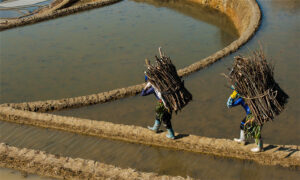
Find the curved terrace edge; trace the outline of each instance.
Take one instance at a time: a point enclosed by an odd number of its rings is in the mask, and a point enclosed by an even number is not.
[[[225,14],[231,18],[240,35],[240,37],[229,45],[228,46],[205,58],[182,69],[178,70],[178,74],[181,76],[186,76],[192,73],[200,70],[210,65],[224,57],[229,54],[235,51],[249,40],[254,34],[258,28],[260,24],[261,16],[261,12],[259,6],[255,0],[242,0],[238,1],[234,0],[189,0],[218,10]],[[140,84],[131,86],[100,93],[90,95],[54,100],[37,101],[33,102],[15,103],[4,104],[0,105],[1,106],[10,106],[14,108],[38,112],[44,112],[69,108],[84,106],[112,101],[130,96],[133,96],[139,93],[143,89],[144,84]],[[101,3],[112,4],[110,3],[121,1],[119,0],[105,0]],[[56,14],[60,14],[58,12],[67,12],[67,10],[63,9],[58,11]],[[87,4],[85,5],[88,7],[91,5]]]
[[[1,20],[0,25],[0,31],[1,31],[13,28],[32,24],[48,20],[53,19],[60,17],[65,16],[79,12],[92,9],[107,6],[121,1],[123,0],[98,0],[94,2],[86,3],[87,4],[77,5],[73,6],[64,8],[67,4],[71,3],[76,0],[63,0],[59,3],[58,0],[51,4],[56,4],[56,5],[50,6],[46,8],[42,9],[38,12],[37,13],[27,17],[23,17],[23,18]]]
[[[129,168],[125,169],[92,160],[77,158],[66,157],[58,155],[46,153],[47,152],[42,151],[24,148],[19,148],[0,143],[0,167],[8,168],[12,168],[29,173],[39,174],[39,175],[56,178],[63,179],[128,179],[163,180],[174,180],[193,179],[188,177],[187,178],[163,175],[159,175],[156,173],[149,173],[137,171],[133,169]]]

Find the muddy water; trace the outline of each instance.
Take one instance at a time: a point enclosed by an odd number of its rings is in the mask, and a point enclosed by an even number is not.
[[[37,10],[42,7],[49,5],[53,0],[33,0],[29,1],[13,0],[5,0],[7,1],[0,0],[0,22],[1,20],[1,19],[12,18],[16,18],[22,16],[28,15],[33,12]]]
[[[153,171],[163,174],[189,176],[206,179],[300,179],[300,172],[278,167],[262,166],[249,162],[218,158],[191,153],[181,152],[114,141],[110,141],[86,136],[82,136],[64,132],[0,122],[0,140],[14,146],[40,149],[52,153],[98,160],[106,163],[124,167],[129,167],[144,171]],[[257,34],[250,42],[238,52],[246,53],[251,48],[257,47],[257,42],[261,41],[266,48],[267,55],[271,56],[276,65],[275,73],[277,81],[291,97],[286,111],[282,114],[272,123],[268,123],[263,130],[263,137],[267,143],[284,144],[300,144],[298,113],[297,105],[300,101],[298,84],[299,70],[298,54],[299,44],[299,28],[300,4],[295,1],[267,1],[260,1],[264,15],[262,25]],[[218,74],[226,71],[232,62],[232,58],[236,53],[212,66],[187,78],[186,85],[194,96],[194,101],[178,115],[173,117],[173,123],[175,131],[212,137],[233,138],[239,134],[239,122],[244,116],[243,110],[239,107],[228,110],[225,105],[230,90],[225,87],[226,81]],[[59,112],[61,114],[125,124],[132,124],[145,126],[153,123],[154,114],[153,110],[155,103],[154,97],[134,97],[106,104]],[[32,75],[28,77],[28,86],[17,93],[13,88],[6,90],[5,101],[21,101],[27,99],[19,95],[26,91],[29,99],[35,99],[53,97],[59,97],[63,95],[62,90],[57,87],[65,80],[64,91],[69,92],[67,96],[94,91],[97,88],[92,88],[91,81],[81,81],[87,80],[87,76],[77,79],[79,85],[84,86],[77,90],[69,90],[77,85],[69,81],[71,68],[80,63],[75,60],[69,69],[65,70],[65,76],[60,76],[64,79],[57,79],[57,86],[39,85],[44,91],[40,92],[38,97],[34,88],[29,86],[34,84]],[[178,67],[182,67],[192,52],[187,53],[189,48],[184,49],[183,45],[192,48],[198,47],[194,61],[211,53],[207,53],[211,47],[206,47],[201,43],[192,45],[188,44],[180,44],[179,50],[172,49],[174,44],[166,46],[168,52]],[[113,73],[105,78],[112,78],[116,83],[102,81],[98,88],[103,90],[130,84],[134,82],[142,82],[142,72],[138,72],[135,78],[130,73],[126,72],[127,79],[121,72],[116,80]],[[140,60],[146,57],[152,57],[154,52],[153,48],[131,52],[133,54],[142,52],[141,58],[135,61],[141,63],[140,68],[137,64],[131,63],[132,71],[139,71],[144,68]],[[48,76],[59,76],[58,72],[61,67],[67,67],[57,59],[56,74],[48,74]],[[184,15],[183,17],[188,18],[185,13],[179,14],[175,7],[169,12],[175,12],[174,16]],[[87,67],[82,63],[81,71],[76,73],[83,76]],[[22,66],[30,67],[35,65],[19,62],[19,71]],[[42,74],[35,77],[38,82],[47,77]],[[33,70],[38,71],[38,66],[24,72],[33,74]],[[202,18],[191,18],[201,24]],[[181,35],[179,40],[183,41],[189,38]],[[149,5],[137,4],[146,10]],[[152,8],[161,11],[166,11],[165,8]],[[112,61],[113,67],[121,67]],[[122,4],[117,4],[108,8],[118,7]],[[197,34],[194,38],[200,38],[201,34]],[[56,53],[68,52],[64,49]],[[222,44],[220,38],[214,46],[218,43]],[[77,15],[73,18],[81,19]],[[159,26],[155,30],[165,27]],[[126,64],[122,64],[122,67],[126,68]],[[15,99],[8,93],[15,95]],[[19,31],[24,28],[12,30]],[[217,32],[215,37],[220,37]],[[22,77],[24,82],[27,77]],[[50,92],[55,90],[55,95]],[[131,4],[136,4],[132,2],[125,2]],[[205,24],[208,26],[217,24]],[[56,84],[50,81],[46,83]],[[124,2],[123,6],[128,6]],[[115,50],[119,53],[123,51]],[[88,72],[93,76],[93,72]],[[98,10],[87,12],[91,13]],[[194,40],[190,39],[190,43]]]
[[[0,168],[0,179],[3,180],[53,180],[53,178],[42,177],[37,175],[29,174],[22,172],[22,173],[18,171],[12,169]]]
[[[215,11],[204,9],[192,3],[184,5],[185,1],[181,0],[154,6],[150,4],[131,1],[125,1],[109,6],[33,25],[0,32],[1,38],[1,83],[0,103],[53,99],[90,94],[143,82],[144,58],[153,58],[159,46],[164,47],[165,51],[173,57],[178,68],[186,66],[221,49],[237,38],[236,32],[229,20]]]
[[[299,61],[300,17],[300,5],[299,1],[289,1],[268,0],[264,1],[259,1],[263,12],[262,25],[257,33],[251,41],[236,53],[226,58],[212,66],[188,77],[185,81],[187,88],[192,92],[194,100],[190,105],[177,115],[173,116],[173,125],[175,130],[181,133],[194,134],[211,137],[224,138],[232,138],[239,135],[239,125],[245,114],[242,108],[238,107],[231,109],[227,109],[226,104],[227,99],[231,92],[227,87],[226,80],[219,73],[227,72],[227,68],[231,66],[232,60],[234,56],[240,53],[248,53],[250,49],[257,48],[259,41],[264,47],[267,55],[275,64],[275,77],[278,82],[290,97],[286,110],[271,123],[267,123],[263,128],[263,137],[265,142],[276,144],[295,144],[300,145],[300,124],[298,115],[299,111],[298,104],[300,103],[299,94],[300,90],[299,83],[299,69],[300,65]],[[80,117],[125,124],[133,124],[143,126],[152,125],[154,118],[154,111],[155,101],[154,97],[134,97],[102,105],[98,105],[60,112],[58,114]]]
[[[300,175],[299,171],[291,170],[273,166],[261,166],[254,163],[202,155],[151,147],[136,144],[132,144],[118,141],[113,141],[87,136],[83,136],[65,132],[28,126],[23,126],[4,122],[0,122],[0,140],[14,146],[44,150],[51,153],[74,157],[97,160],[105,163],[114,165],[125,168],[130,167],[139,170],[149,172],[153,171],[162,174],[188,176],[204,179],[229,179],[291,179],[298,179]]]

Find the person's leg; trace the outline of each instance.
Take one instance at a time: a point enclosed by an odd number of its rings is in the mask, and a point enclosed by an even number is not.
[[[240,143],[245,143],[246,142],[245,139],[245,130],[244,132],[246,118],[245,118],[241,121],[240,128],[240,138],[234,138],[234,141]]]
[[[166,128],[168,132],[166,136],[166,137],[171,139],[175,139],[175,137],[171,122],[171,118],[172,116],[169,112],[165,112],[163,116],[162,115],[162,120],[164,124],[164,125]]]
[[[255,139],[255,140],[257,147],[251,149],[252,152],[259,152],[263,151],[263,143],[262,138],[258,138],[260,139]]]
[[[259,132],[256,133],[260,135],[257,137],[255,137],[255,142],[257,146],[257,147],[251,149],[252,152],[259,152],[263,151],[263,141],[261,135],[261,131],[262,127],[260,125],[258,129]]]
[[[154,124],[151,128],[151,126],[148,126],[148,130],[149,129],[157,133],[158,133],[161,123],[160,118],[160,114],[156,114],[156,116]]]
[[[161,119],[163,114],[163,111],[161,111],[162,106],[163,107],[161,103],[157,103],[156,107],[155,108],[156,116],[154,124],[151,128],[151,126],[148,126],[148,130],[149,129],[157,133],[158,133],[161,123]]]

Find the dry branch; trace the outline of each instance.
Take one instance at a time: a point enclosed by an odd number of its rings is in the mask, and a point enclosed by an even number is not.
[[[146,61],[147,69],[146,74],[151,84],[153,85],[160,91],[168,109],[172,111],[174,110],[177,113],[178,110],[180,110],[188,104],[188,102],[192,100],[192,96],[190,92],[184,87],[184,80],[183,82],[179,76],[178,76],[176,68],[172,63],[170,57],[165,56],[161,51],[160,47],[159,50],[160,57],[156,56],[155,55],[156,61],[155,65],[151,65],[149,61],[147,59]]]
[[[229,80],[231,84],[235,86],[235,89],[248,105],[252,113],[255,118],[255,122],[261,125],[270,120],[273,120],[275,116],[281,113],[284,108],[284,106],[287,102],[288,96],[279,86],[275,81],[273,72],[274,68],[273,65],[269,64],[262,50],[254,51],[252,57],[237,56],[234,60],[233,67],[230,72],[229,76],[226,76]]]

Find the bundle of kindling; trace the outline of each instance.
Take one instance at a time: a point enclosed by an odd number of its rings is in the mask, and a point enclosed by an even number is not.
[[[149,81],[153,85],[160,91],[165,102],[166,108],[177,113],[178,110],[180,110],[188,104],[192,99],[192,94],[186,89],[184,85],[184,81],[178,76],[176,68],[172,63],[171,59],[163,54],[159,48],[160,57],[156,56],[155,64],[151,65],[149,60],[146,59],[147,70],[145,73]]]
[[[266,122],[274,119],[275,115],[279,115],[283,110],[284,106],[287,102],[288,96],[279,86],[275,81],[273,72],[274,66],[267,62],[267,60],[262,50],[262,49],[253,52],[252,56],[247,57],[243,56],[239,56],[235,57],[233,65],[229,75],[225,75],[238,93],[240,97],[243,97],[245,101],[248,105],[254,118],[253,119],[257,124],[262,125]]]

